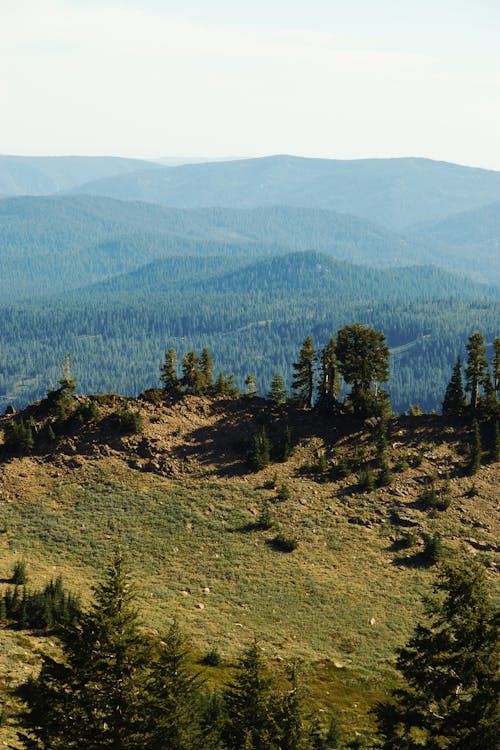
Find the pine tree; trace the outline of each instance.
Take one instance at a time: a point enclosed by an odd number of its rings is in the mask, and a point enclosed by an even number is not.
[[[206,736],[210,731],[202,731],[202,711],[201,680],[199,674],[193,673],[188,663],[188,649],[176,622],[170,628],[154,664],[152,676],[148,688],[150,696],[148,710],[154,719],[154,730],[150,741],[144,745],[144,750],[204,750],[206,743]]]
[[[201,384],[202,393],[210,394],[213,387],[213,361],[210,352],[206,346],[202,351],[200,362]]]
[[[338,368],[335,348],[336,346],[334,338],[330,338],[328,343],[321,352],[321,371],[320,382],[318,388],[318,395],[317,406],[323,411],[328,412],[332,412],[337,404],[340,393],[340,386]]]
[[[134,606],[134,595],[120,555],[114,557],[103,582],[94,591],[95,602],[91,610],[81,617],[80,622],[63,630],[60,635],[62,642],[62,659],[58,660],[44,655],[40,675],[21,686],[19,693],[26,706],[20,717],[20,739],[27,750],[79,750],[83,747],[116,750],[134,750],[141,747],[148,731],[147,708],[144,688],[145,666],[145,644],[138,631],[138,619]]]
[[[238,662],[234,679],[223,695],[226,716],[222,732],[223,739],[227,750],[240,750],[247,747],[253,750],[278,750],[278,729],[276,721],[276,708],[274,694],[274,686],[266,668],[261,652],[256,641],[243,652]]]
[[[250,374],[245,380],[245,385],[247,389],[245,396],[249,397],[258,396],[258,389],[256,385],[255,377]]]
[[[268,394],[268,398],[272,400],[276,405],[283,404],[286,400],[287,394],[288,392],[285,386],[283,378],[280,372],[276,372],[271,382],[271,386],[270,390]]]
[[[199,367],[200,363],[200,359],[195,351],[190,351],[183,357],[182,366],[183,371],[182,384],[186,392],[191,395],[200,395],[204,389],[204,379]]]
[[[253,436],[248,458],[252,467],[257,470],[261,470],[271,462],[271,444],[264,426],[260,432]]]
[[[314,360],[315,352],[312,339],[309,335],[304,341],[299,353],[299,357],[297,362],[293,364],[294,373],[293,377],[292,388],[295,392],[293,398],[294,402],[299,406],[305,408],[311,408],[312,404],[314,385]]]
[[[470,337],[467,345],[468,355],[466,371],[466,391],[470,392],[470,405],[472,409],[476,409],[479,405],[480,393],[480,386],[484,385],[484,380],[487,370],[488,364],[485,356],[486,350],[483,337],[481,333],[475,332]]]
[[[418,625],[408,644],[399,651],[397,665],[407,685],[393,691],[392,701],[378,704],[375,711],[384,750],[420,750],[424,747],[430,750],[482,750],[495,747],[500,733],[498,710],[498,690],[500,686],[497,673],[499,641],[498,617],[489,600],[485,572],[480,565],[468,561],[462,565],[445,567],[435,586],[435,597],[427,606],[427,624]]]
[[[456,361],[450,381],[447,386],[442,406],[442,410],[443,416],[452,417],[458,417],[463,414],[465,406],[465,396],[462,378],[462,366],[460,356]]]
[[[278,704],[277,722],[279,729],[279,746],[280,750],[308,750],[310,747],[309,734],[305,726],[303,711],[303,699],[302,690],[298,680],[297,667],[294,663],[290,668],[289,673],[289,679],[290,685],[288,689],[284,691]]]
[[[389,350],[386,344],[386,338],[384,334],[369,327],[356,323],[338,331],[336,348],[339,370],[347,384],[352,385],[350,400],[356,413],[363,415],[368,415],[375,412],[381,408],[387,396],[385,392],[380,389],[380,384],[386,382],[389,376]]]
[[[176,359],[176,354],[174,348],[169,348],[165,355],[165,360],[161,370],[160,380],[163,384],[163,396],[165,401],[170,404],[174,403],[179,399],[182,394],[181,385],[177,374]]]

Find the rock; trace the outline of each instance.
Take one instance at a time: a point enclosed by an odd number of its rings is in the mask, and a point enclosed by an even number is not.
[[[196,602],[195,608],[199,610],[204,610],[205,606],[203,603],[199,602],[197,604]]]
[[[369,620],[369,625],[371,626],[375,625],[376,621],[374,617],[371,617]]]
[[[210,588],[207,586],[202,588],[202,592],[206,594],[210,593]]]

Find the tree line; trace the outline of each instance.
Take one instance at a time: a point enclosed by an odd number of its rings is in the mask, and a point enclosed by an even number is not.
[[[389,350],[384,333],[359,323],[340,328],[336,341],[332,336],[322,349],[315,351],[312,336],[306,337],[300,349],[297,361],[293,363],[293,377],[289,399],[282,374],[276,371],[267,396],[276,404],[290,403],[301,408],[311,408],[316,395],[316,406],[323,411],[332,413],[340,407],[341,377],[344,383],[351,386],[351,391],[344,403],[355,413],[364,416],[379,412],[383,405],[388,403],[388,395],[381,387],[389,378]],[[213,360],[206,346],[199,357],[195,351],[188,352],[182,359],[182,377],[178,376],[175,351],[172,347],[167,351],[161,371],[161,380],[164,400],[171,404],[186,394],[201,395],[236,394],[233,375],[225,376],[221,373],[213,381]],[[251,396],[258,394],[254,375],[250,374],[245,381],[246,395]]]

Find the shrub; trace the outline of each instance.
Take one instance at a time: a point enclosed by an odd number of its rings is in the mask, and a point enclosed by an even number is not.
[[[363,490],[372,491],[375,487],[375,480],[373,472],[369,467],[368,469],[364,470],[359,473],[358,481],[358,485],[359,489]]]
[[[436,533],[433,535],[425,535],[424,542],[423,557],[432,565],[442,560],[444,556],[444,551],[440,535]]]
[[[383,487],[390,486],[392,482],[393,477],[389,467],[387,463],[384,463],[381,467],[378,474],[377,479],[377,487]]]
[[[26,423],[22,417],[19,421],[13,420],[7,421],[4,427],[4,439],[7,447],[15,452],[22,453],[30,452],[34,447],[34,440],[32,424],[30,422]]]
[[[280,551],[285,552],[291,552],[295,550],[298,546],[298,540],[294,537],[288,537],[282,533],[278,533],[272,541],[272,546]]]
[[[409,470],[409,463],[407,454],[401,454],[396,461],[394,466],[394,470],[398,472],[403,472]]]
[[[201,660],[204,665],[209,666],[216,667],[220,666],[222,660],[219,652],[216,647],[212,647],[205,655]]]
[[[352,470],[351,466],[349,462],[345,456],[343,456],[337,465],[336,469],[336,473],[339,478],[346,478],[352,474]]]
[[[277,493],[277,500],[282,502],[285,501],[289,500],[291,495],[288,485],[284,484],[282,484]]]
[[[162,404],[164,400],[164,393],[162,389],[158,388],[150,388],[141,393],[139,396],[140,399],[148,403],[158,406]]]
[[[407,549],[412,547],[416,545],[418,538],[413,532],[407,531],[408,532],[403,532],[397,541],[397,545],[402,549]]]
[[[117,410],[112,414],[112,418],[120,431],[121,432],[127,434],[140,434],[143,429],[143,418],[139,411],[133,411],[125,408]]]
[[[268,502],[264,501],[262,504],[257,521],[257,525],[260,529],[265,530],[270,529],[273,525],[273,521]]]

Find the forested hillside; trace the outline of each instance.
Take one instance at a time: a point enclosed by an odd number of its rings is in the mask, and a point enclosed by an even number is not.
[[[236,161],[189,165],[139,172],[89,183],[73,188],[72,192],[112,197],[130,201],[136,200],[188,208],[215,206],[247,208],[280,205],[326,209],[354,214],[379,224],[396,229],[422,221],[439,219],[456,212],[477,207],[500,199],[500,173],[441,162],[415,158],[399,159],[347,160],[309,159],[284,155]]]
[[[341,162],[275,157],[264,159],[195,165],[171,169],[156,168],[140,173],[142,186],[158,179],[184,207],[192,205],[193,189],[212,196],[214,204],[230,193],[238,206],[238,196],[268,204],[274,200],[295,204],[249,208],[177,208],[89,195],[8,198],[0,201],[0,247],[2,270],[0,277],[0,407],[21,405],[43,396],[68,351],[84,391],[117,389],[131,396],[157,383],[159,362],[170,345],[199,349],[208,344],[220,369],[233,372],[239,387],[251,373],[264,393],[278,368],[289,382],[294,350],[310,331],[320,346],[348,321],[356,320],[386,330],[393,357],[389,388],[395,409],[402,411],[415,402],[427,410],[438,408],[445,383],[467,335],[480,328],[490,344],[497,332],[500,269],[497,261],[498,205],[490,202],[496,195],[498,174],[418,159]],[[379,225],[402,210],[415,212],[404,221],[428,215],[422,206],[431,200],[440,219],[398,234]],[[330,205],[333,193],[347,202],[333,203],[350,214],[296,205],[308,195],[311,205]],[[443,219],[450,208],[475,206],[488,197],[490,205]],[[379,201],[385,205],[374,223],[351,212],[373,213]],[[53,164],[55,171],[65,165],[79,165],[64,161]]]

